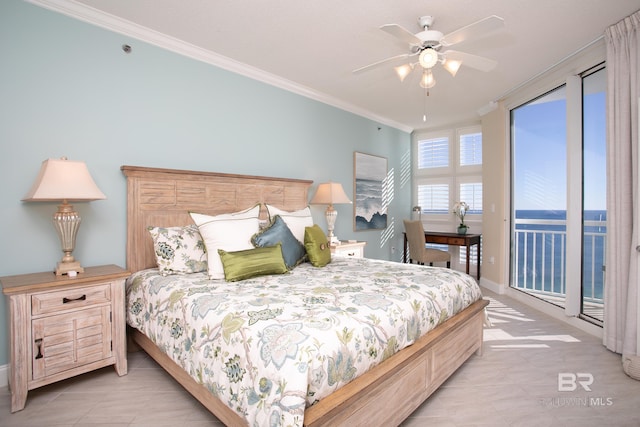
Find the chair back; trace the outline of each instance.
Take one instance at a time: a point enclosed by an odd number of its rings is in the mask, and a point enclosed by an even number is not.
[[[422,255],[425,251],[426,240],[423,226],[421,220],[408,220],[404,219],[404,224],[409,250],[410,258],[416,260],[422,260]]]

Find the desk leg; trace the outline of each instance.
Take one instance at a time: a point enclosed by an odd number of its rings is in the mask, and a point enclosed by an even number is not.
[[[470,270],[470,245],[471,244],[467,243],[466,248],[466,273],[469,274]]]
[[[407,237],[405,232],[404,236],[403,249],[403,253],[402,262],[405,263],[407,262]]]
[[[479,241],[477,244],[477,277],[478,281],[480,280],[481,272],[480,273],[481,261],[481,245]]]

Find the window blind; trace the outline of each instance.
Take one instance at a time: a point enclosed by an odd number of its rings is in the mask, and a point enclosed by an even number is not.
[[[418,141],[417,157],[418,169],[424,169],[442,167],[447,167],[449,164],[449,139],[445,137],[441,138],[437,138]]]
[[[446,184],[422,184],[418,186],[418,205],[422,208],[422,212],[426,214],[441,214],[449,212],[449,186]]]
[[[482,133],[469,133],[460,135],[460,166],[481,165],[482,163]]]

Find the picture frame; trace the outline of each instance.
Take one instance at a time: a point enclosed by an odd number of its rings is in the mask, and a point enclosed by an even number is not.
[[[383,195],[387,177],[387,158],[368,154],[360,152],[354,152],[354,229],[356,231],[383,229],[387,229],[387,207]]]

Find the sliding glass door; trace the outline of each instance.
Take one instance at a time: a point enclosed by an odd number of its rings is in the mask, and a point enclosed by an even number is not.
[[[564,308],[568,315],[585,316],[596,322],[602,321],[602,302],[604,282],[604,249],[606,242],[606,186],[604,68],[580,77],[571,76],[565,84],[511,111],[512,194],[511,225],[511,286]]]
[[[606,222],[607,218],[606,205],[606,98],[606,72],[604,68],[582,78],[583,88],[583,197],[584,201],[582,234],[583,238],[582,306],[582,314],[599,322],[603,322],[603,300],[605,281],[605,270]]]
[[[512,286],[516,288],[564,307],[566,293],[566,212],[567,206],[566,155],[567,151],[566,134],[566,88],[562,86],[532,101],[513,110],[511,114],[512,134]]]

